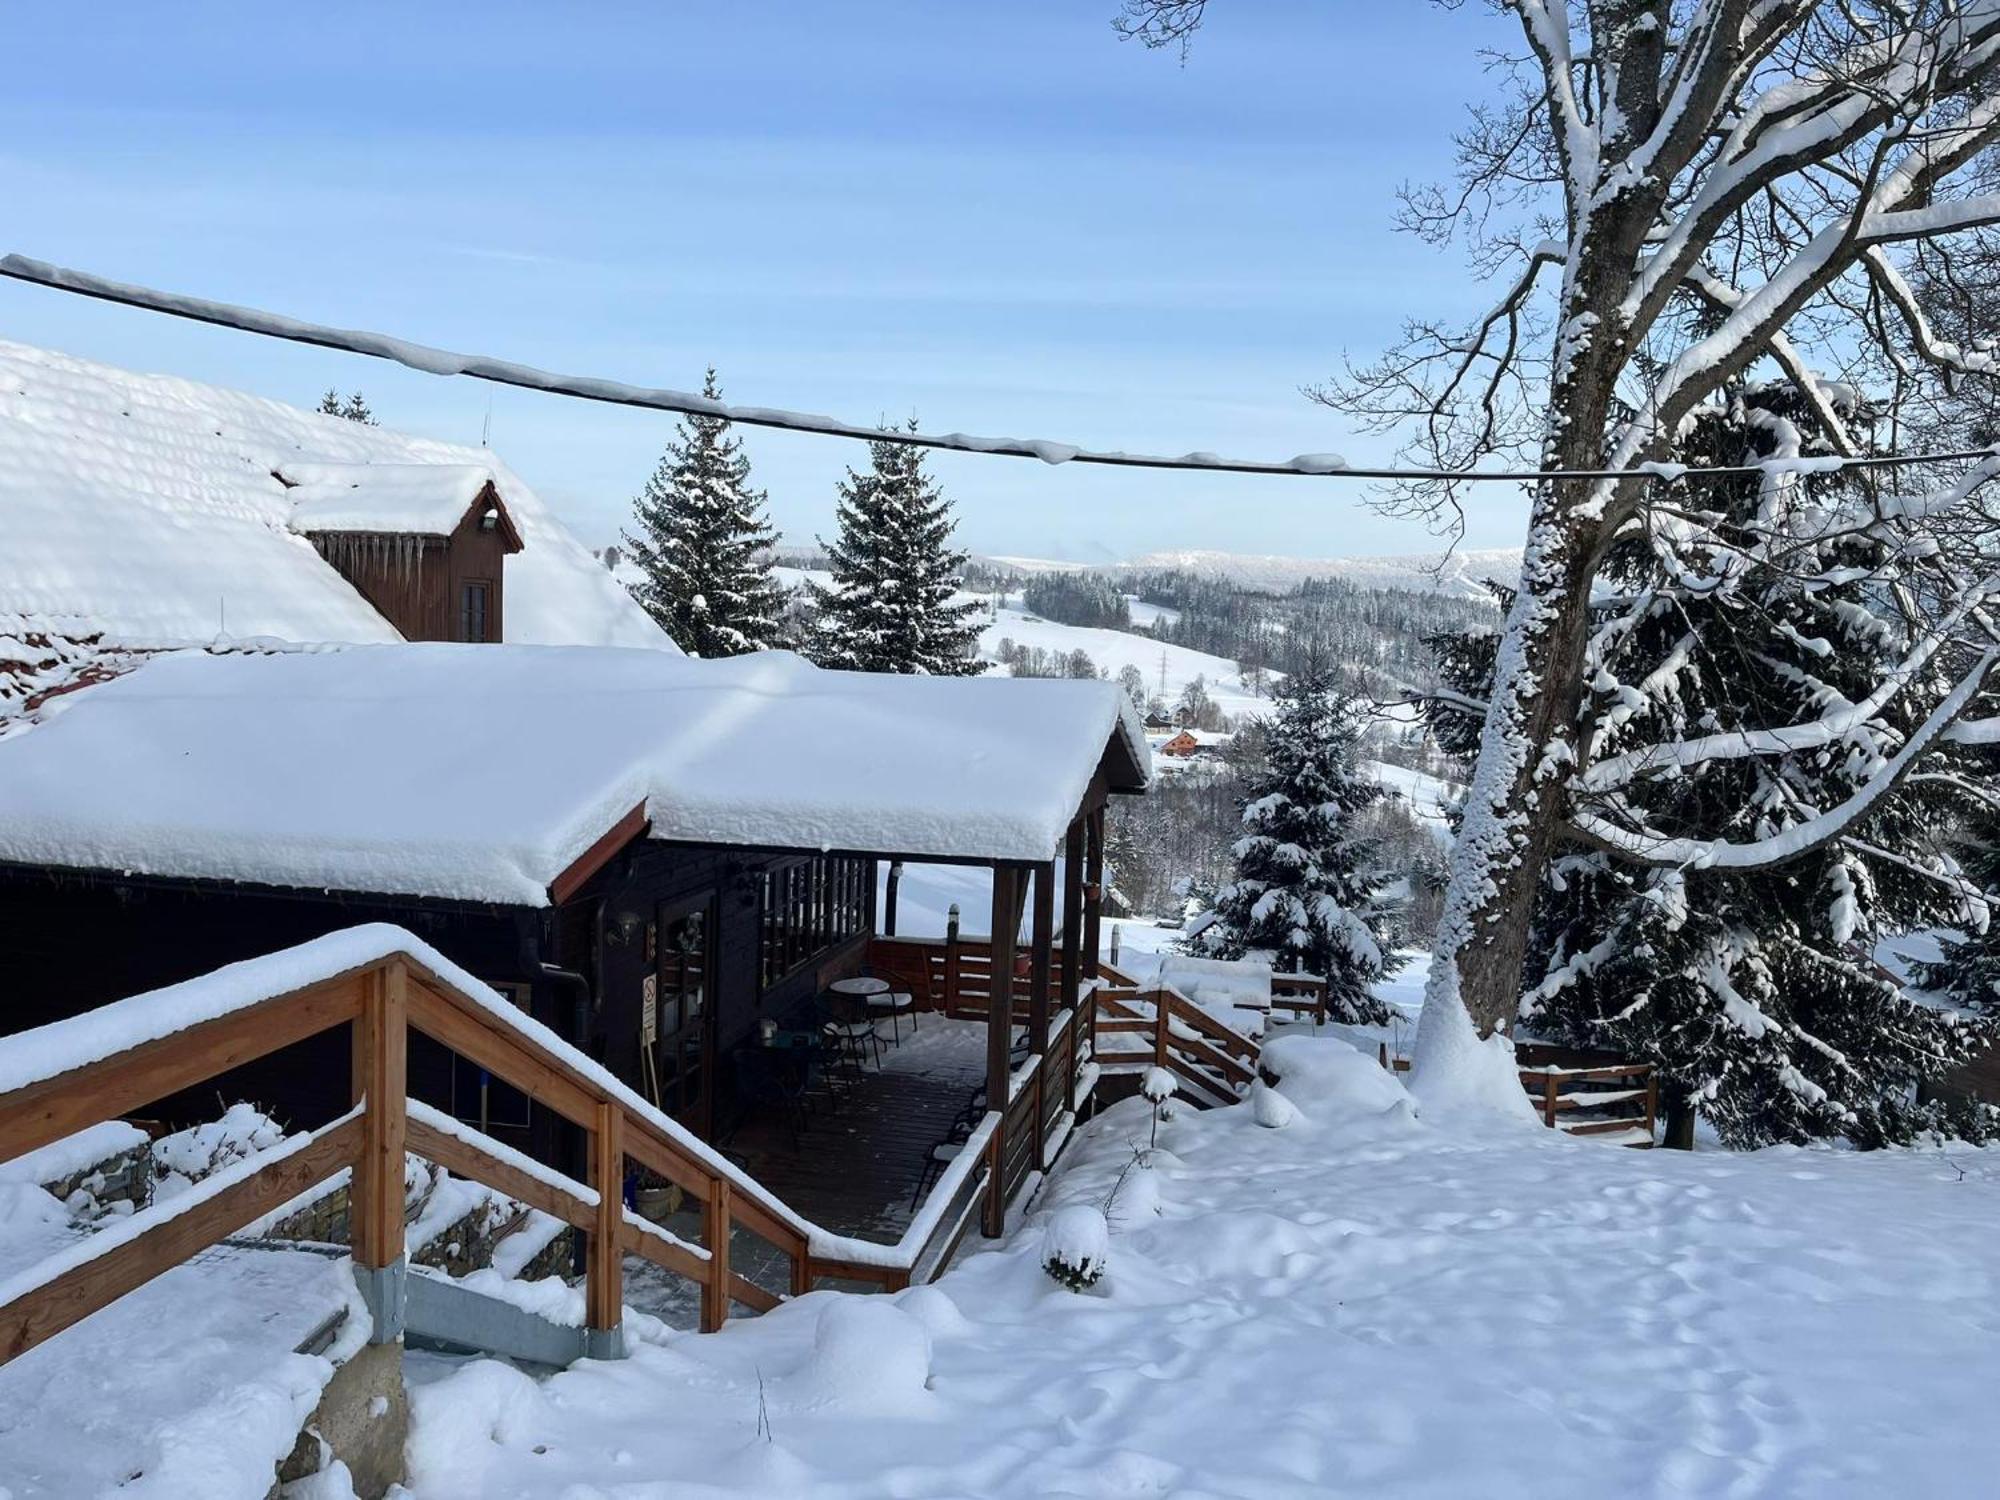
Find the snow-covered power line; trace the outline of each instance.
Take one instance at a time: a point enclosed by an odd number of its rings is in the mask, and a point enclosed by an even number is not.
[[[1695,467],[1645,463],[1629,470],[1458,470],[1350,465],[1336,453],[1303,454],[1284,461],[1237,459],[1201,451],[1172,456],[1089,449],[1055,440],[930,433],[862,424],[786,409],[734,405],[686,391],[636,386],[599,377],[566,375],[492,357],[447,351],[384,334],[313,323],[259,310],[123,283],[12,253],[0,259],[0,276],[97,299],[241,331],[393,361],[423,373],[457,376],[610,404],[721,418],[745,425],[986,455],[1127,468],[1407,481],[1473,483],[1640,478],[1668,482],[1688,477],[1738,476],[1895,466],[1993,457],[1994,448],[1928,454],[1780,459],[1750,465]]]

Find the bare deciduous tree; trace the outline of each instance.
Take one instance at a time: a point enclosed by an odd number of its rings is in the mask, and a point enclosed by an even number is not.
[[[1912,267],[2000,220],[1986,154],[2000,133],[2000,4],[1993,0],[1491,0],[1519,24],[1519,52],[1497,59],[1503,97],[1473,111],[1454,184],[1406,195],[1405,225],[1436,243],[1462,239],[1500,296],[1469,328],[1413,321],[1401,346],[1316,393],[1334,408],[1406,436],[1411,458],[1458,473],[1499,452],[1527,456],[1543,471],[1619,471],[1620,477],[1545,481],[1533,490],[1523,572],[1505,624],[1425,1009],[1418,1068],[1448,1070],[1468,1038],[1512,1021],[1530,917],[1552,850],[1571,839],[1646,863],[1778,863],[1845,832],[1939,744],[1993,739],[1989,721],[1967,723],[1995,665],[2000,574],[1978,492],[2000,465],[1992,457],[1917,473],[1901,486],[1856,485],[1831,509],[1802,499],[1798,460],[1770,464],[1764,521],[1724,543],[1698,476],[1678,479],[1668,461],[1681,426],[1758,361],[1795,385],[1839,454],[1859,451],[1844,419],[1843,384],[1861,382],[1893,402],[1927,381],[1990,375],[1994,359],[1938,333],[1913,288]],[[1615,538],[1643,538],[1670,569],[1679,555],[1723,549],[1736,560],[1708,584],[1724,595],[1759,569],[1801,567],[1831,537],[1861,529],[1894,541],[1905,566],[1879,580],[1884,612],[1907,646],[1866,702],[1827,702],[1804,723],[1729,728],[1671,745],[1621,745],[1618,698],[1652,686],[1600,681],[1620,624],[1590,607],[1601,562]],[[1662,838],[1633,818],[1618,794],[1622,778],[1675,774],[1714,756],[1778,756],[1881,726],[1887,705],[1918,724],[1850,798],[1748,843]],[[1151,45],[1183,44],[1204,18],[1201,4],[1129,0],[1119,27]],[[1449,524],[1458,498],[1450,481],[1405,486],[1389,502]]]

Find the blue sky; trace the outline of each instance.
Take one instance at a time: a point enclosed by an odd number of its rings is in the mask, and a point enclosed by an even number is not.
[[[1506,38],[1477,7],[1448,13],[1413,0],[1218,0],[1186,66],[1113,37],[1114,0],[605,5],[215,5],[9,6],[0,81],[0,247],[132,280],[572,371],[693,388],[711,360],[735,400],[1148,451],[1386,454],[1299,391],[1394,337],[1402,317],[1469,311],[1480,298],[1458,260],[1391,231],[1396,185],[1449,172],[1450,134],[1484,84],[1476,48]],[[670,419],[431,377],[0,283],[0,335],[310,403],[325,386],[361,387],[388,424],[476,443],[490,415],[494,446],[591,541],[611,540],[670,429]],[[946,455],[933,461],[961,510],[961,540],[979,550],[1100,560],[1166,546],[1327,555],[1422,550],[1422,528],[1370,514],[1352,482],[1131,474]],[[746,439],[778,524],[801,541],[831,528],[834,482],[859,453],[844,442],[751,432]],[[1518,541],[1518,499],[1495,489],[1474,515],[1472,545]]]

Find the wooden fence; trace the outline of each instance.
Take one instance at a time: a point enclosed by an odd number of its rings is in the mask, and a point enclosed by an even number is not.
[[[1655,1145],[1658,1104],[1658,1080],[1653,1064],[1619,1061],[1614,1055],[1526,1042],[1516,1043],[1516,1057],[1523,1086],[1546,1126],[1577,1136],[1629,1135],[1635,1138],[1623,1143],[1642,1148]],[[1377,1048],[1381,1066],[1400,1072],[1409,1071],[1410,1058],[1392,1055],[1385,1042]]]
[[[807,1221],[581,1053],[397,928],[354,929],[224,971],[228,1004],[205,1003],[201,1019],[187,1021],[192,986],[177,986],[14,1037],[15,1055],[57,1063],[24,1072],[0,1096],[0,1162],[11,1159],[336,1027],[351,1027],[353,1109],[335,1121],[229,1169],[161,1207],[144,1210],[34,1272],[15,1277],[0,1311],[0,1362],[5,1362],[336,1175],[351,1168],[351,1250],[358,1271],[390,1269],[403,1257],[405,1151],[561,1219],[585,1237],[587,1328],[607,1333],[620,1323],[623,1254],[635,1254],[699,1286],[702,1330],[722,1327],[733,1303],[768,1311],[782,1298],[731,1268],[731,1232],[741,1230],[776,1247],[789,1267],[785,1296],[801,1294],[826,1277],[898,1288],[936,1274],[982,1201],[1020,1167],[1005,1126],[1023,1096],[1042,1109],[1049,1073],[1036,1053],[1013,1100],[997,1101],[894,1246],[834,1235]],[[406,1064],[410,1032],[422,1033],[581,1128],[589,1142],[587,1182],[558,1173],[407,1097]],[[700,1242],[684,1240],[625,1209],[622,1190],[629,1160],[680,1186],[702,1210]],[[1022,1129],[1033,1161],[1047,1144],[1041,1131]],[[125,1046],[101,1044],[113,1025]]]

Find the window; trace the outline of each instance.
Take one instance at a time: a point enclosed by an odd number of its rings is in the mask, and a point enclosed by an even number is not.
[[[497,1078],[455,1052],[451,1056],[451,1111],[454,1117],[487,1132],[495,1128],[526,1129],[530,1122],[530,1100],[514,1086]],[[489,985],[525,1014],[532,1015],[532,987],[523,983],[488,981]]]
[[[462,586],[460,606],[460,639],[467,642],[484,643],[492,639],[489,633],[489,608],[490,584],[483,580],[465,582]]]
[[[864,859],[817,856],[786,863],[766,871],[761,878],[760,980],[765,989],[777,984],[828,950],[867,930],[871,863]]]

